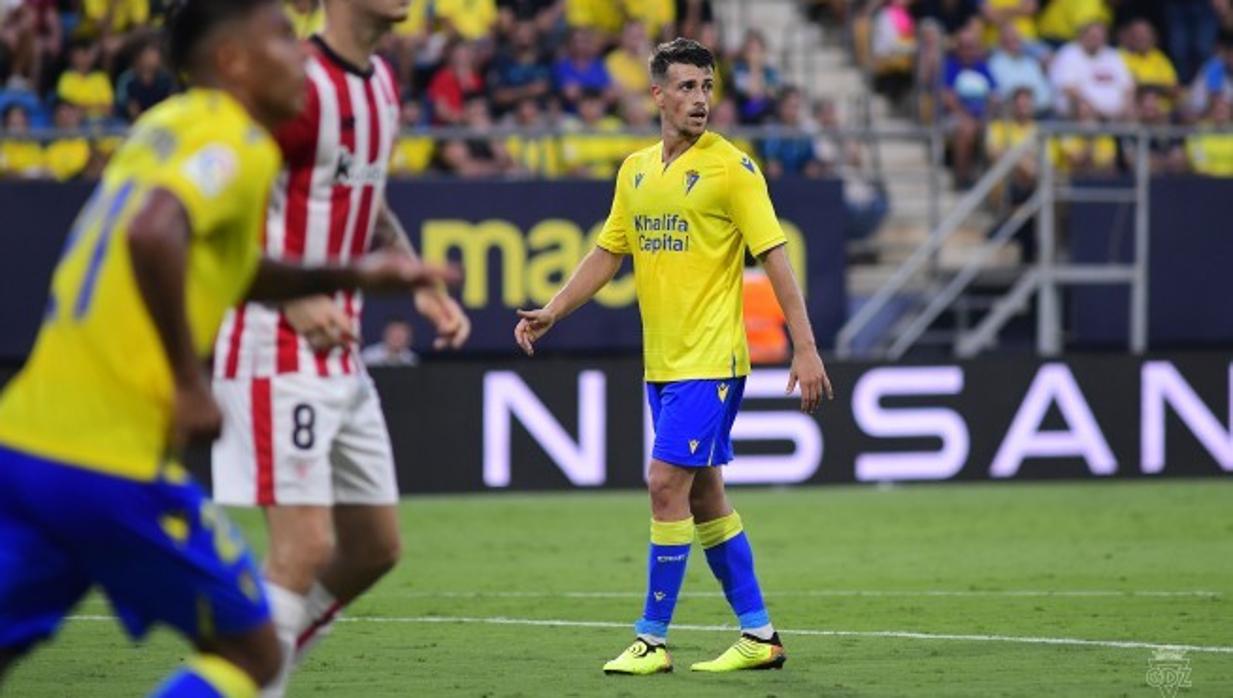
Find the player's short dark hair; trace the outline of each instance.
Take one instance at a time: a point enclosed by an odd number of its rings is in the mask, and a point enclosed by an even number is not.
[[[204,39],[220,24],[245,16],[276,0],[177,0],[169,10],[165,31],[167,53],[173,69],[178,73],[191,71],[196,53]]]
[[[678,37],[672,41],[658,45],[651,56],[650,63],[650,70],[652,79],[658,82],[666,78],[669,67],[674,64],[687,64],[702,68],[715,68],[715,59],[713,53],[705,46],[698,42],[691,39]]]

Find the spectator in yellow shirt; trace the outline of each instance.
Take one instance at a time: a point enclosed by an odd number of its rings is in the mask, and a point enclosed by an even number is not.
[[[982,0],[981,12],[986,24],[984,39],[987,47],[991,48],[997,45],[1003,28],[1008,25],[1014,26],[1031,54],[1037,55],[1035,48],[1038,36],[1036,22],[1036,15],[1039,9],[1039,0]]]
[[[1035,139],[1038,129],[1034,116],[1035,108],[1032,89],[1022,86],[1013,92],[1009,106],[1008,118],[994,120],[987,126],[985,147],[989,160],[997,160],[1005,153],[1029,139]],[[1015,165],[1012,182],[1012,199],[1017,194],[1034,188],[1038,175],[1038,151],[1032,147]]]
[[[468,41],[477,41],[489,38],[498,20],[498,12],[495,0],[434,0],[435,16],[446,24],[453,33]]]
[[[325,22],[324,9],[320,0],[284,0],[284,10],[291,22],[297,37],[304,39],[323,31]]]
[[[435,143],[431,137],[414,133],[414,129],[424,126],[423,112],[420,103],[414,99],[409,99],[402,104],[400,116],[400,125],[402,130],[395,142],[390,159],[390,173],[397,176],[421,174],[429,169],[435,150]]]
[[[82,109],[89,120],[101,120],[110,116],[115,102],[113,88],[107,73],[97,67],[99,48],[98,44],[87,40],[78,40],[69,50],[69,69],[62,74],[57,85],[57,96],[59,100],[72,104]]]
[[[578,102],[577,119],[565,124],[570,132],[562,138],[563,163],[567,173],[574,176],[606,179],[614,176],[621,161],[626,144],[625,136],[621,135],[622,125],[620,120],[606,113],[606,103],[602,94],[593,90],[586,90]]]
[[[1073,134],[1058,137],[1051,146],[1053,156],[1063,171],[1078,175],[1110,172],[1116,167],[1117,155],[1117,144],[1115,139],[1108,134],[1098,135]],[[1072,118],[1078,126],[1097,127],[1102,123],[1099,113],[1090,103],[1082,99],[1077,99],[1072,104]]]
[[[1230,127],[1233,123],[1233,105],[1225,96],[1217,95],[1212,98],[1208,111],[1199,131],[1187,139],[1187,151],[1191,167],[1198,174],[1214,177],[1233,177],[1233,133],[1230,133]]]
[[[1098,22],[1107,25],[1112,21],[1112,14],[1105,0],[1050,0],[1037,18],[1037,30],[1042,38],[1056,48],[1077,38],[1080,29],[1094,22]]]
[[[104,67],[110,70],[115,57],[125,46],[129,34],[149,24],[150,20],[150,0],[81,0],[82,31],[85,35],[99,40],[102,53],[102,60]]]
[[[674,27],[676,19],[676,0],[623,0],[626,23],[635,22],[641,22],[644,26],[647,35],[658,41],[666,36],[668,30]]]
[[[525,97],[518,101],[507,123],[516,127],[518,132],[506,138],[505,147],[514,164],[514,170],[517,174],[542,178],[555,178],[561,176],[563,169],[561,158],[561,145],[556,138],[546,133],[547,124],[538,101],[532,97]]]
[[[1177,74],[1170,60],[1157,46],[1157,37],[1154,29],[1148,21],[1140,18],[1132,21],[1123,29],[1121,39],[1123,61],[1135,80],[1136,87],[1152,87],[1160,89],[1168,95],[1170,108],[1180,90]]]
[[[620,30],[624,21],[624,15],[621,0],[566,0],[566,21],[571,27],[595,29],[609,36],[615,36]]]
[[[89,141],[83,136],[63,136],[50,143],[45,150],[45,163],[52,176],[59,181],[66,181],[80,177],[96,175],[101,168]],[[75,105],[67,102],[61,102],[55,107],[54,122],[56,129],[69,132],[80,131],[82,124],[82,110]]]
[[[635,20],[627,23],[622,30],[620,44],[605,57],[604,64],[622,98],[636,96],[642,101],[643,107],[649,115],[655,113],[656,107],[649,93],[650,87],[650,79],[647,67],[647,58],[650,54],[650,46],[643,22]]]
[[[29,136],[30,125],[28,113],[23,105],[11,104],[5,110],[3,116],[3,130],[0,134],[0,176],[8,178],[38,178],[45,174],[44,155],[42,145]]]

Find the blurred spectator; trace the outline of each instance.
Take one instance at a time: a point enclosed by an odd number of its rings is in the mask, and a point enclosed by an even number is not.
[[[476,67],[473,48],[468,42],[458,42],[451,47],[447,54],[447,62],[435,74],[427,88],[427,95],[431,101],[433,121],[438,124],[453,125],[461,123],[464,119],[463,107],[465,98],[481,94],[484,88],[484,82]]]
[[[499,115],[503,115],[525,98],[544,99],[552,92],[552,71],[540,52],[535,24],[530,21],[520,21],[515,24],[508,44],[497,56],[489,76],[490,94]]]
[[[962,189],[970,186],[974,177],[973,169],[982,125],[995,94],[995,80],[984,58],[983,48],[975,29],[965,29],[956,37],[954,53],[946,61],[943,79],[943,101],[953,131],[951,145],[956,186]]]
[[[732,135],[733,130],[739,127],[737,116],[737,108],[734,99],[730,97],[719,100],[712,108],[709,117],[708,128],[725,136],[736,148],[760,162],[760,158],[752,143],[747,139]]]
[[[595,30],[607,36],[615,36],[620,30],[624,20],[622,4],[619,0],[566,0],[565,14],[567,22],[571,28]]]
[[[453,35],[469,42],[489,41],[498,19],[498,10],[495,0],[433,0],[433,9],[435,16],[445,27]]]
[[[419,356],[411,349],[414,335],[412,326],[404,320],[398,319],[391,319],[386,323],[382,333],[382,341],[364,348],[361,352],[361,358],[366,366],[417,366],[420,362]]]
[[[913,77],[913,67],[917,49],[915,20],[907,9],[912,0],[891,0],[874,14],[871,27],[870,52],[875,90],[886,95],[897,102],[910,90]]]
[[[129,69],[122,73],[117,82],[117,108],[121,115],[130,121],[134,121],[144,112],[171,95],[175,87],[171,74],[163,66],[161,52],[156,44],[149,42],[141,48]]]
[[[1039,9],[1039,0],[981,0],[981,14],[986,23],[986,27],[984,39],[987,46],[991,47],[1001,44],[1006,28],[1013,28],[1029,53],[1038,58],[1044,53],[1044,47],[1036,44],[1038,36],[1035,17]]]
[[[1023,42],[1017,26],[1008,22],[1001,30],[999,47],[989,59],[989,68],[996,84],[998,97],[1003,101],[1008,102],[1014,93],[1022,89],[1028,89],[1031,94],[1035,112],[1041,114],[1049,111],[1053,104],[1052,88],[1039,61],[1025,52]]]
[[[417,100],[409,99],[403,102],[400,113],[400,123],[402,130],[396,141],[391,153],[390,170],[392,174],[401,175],[420,174],[427,170],[432,160],[435,148],[435,144],[431,137],[414,133],[414,130],[425,125],[421,104]]]
[[[422,68],[428,70],[438,62],[446,47],[447,41],[444,34],[429,35],[432,5],[430,0],[411,0],[404,20],[394,25],[384,44],[384,51],[392,60],[397,70],[400,85],[409,86],[417,83],[416,70]]]
[[[1089,21],[1080,31],[1078,38],[1062,47],[1055,56],[1049,68],[1049,77],[1056,91],[1056,107],[1059,112],[1068,112],[1070,101],[1080,97],[1088,102],[1105,118],[1120,119],[1129,113],[1134,85],[1134,81],[1120,53],[1107,45],[1107,28],[1102,21]]]
[[[676,0],[621,0],[625,10],[625,25],[635,22],[641,23],[645,30],[646,35],[657,40],[670,40],[675,37],[676,15]]]
[[[107,118],[112,112],[115,101],[111,82],[106,72],[98,68],[99,48],[97,44],[82,38],[73,43],[69,50],[69,67],[60,77],[56,90],[58,99],[80,107],[89,120],[99,120]]]
[[[924,19],[931,19],[940,23],[945,30],[946,34],[954,35],[966,29],[975,29],[979,20],[980,10],[977,0],[918,0],[912,6],[913,15],[919,20]]]
[[[538,101],[532,98],[524,98],[518,102],[508,121],[509,125],[516,127],[520,131],[506,138],[505,146],[513,164],[513,169],[521,173],[548,178],[559,177],[563,171],[560,145],[557,140],[544,132],[549,127]]]
[[[715,28],[714,11],[710,0],[675,0],[675,14],[677,22],[676,33],[681,36],[697,40],[716,49],[719,45],[714,42],[703,41],[704,35],[709,33]]]
[[[8,83],[10,87],[42,91],[44,70],[58,60],[63,47],[63,35],[59,12],[55,0],[5,0],[9,5],[7,12],[0,10],[0,53],[8,53],[10,67]]]
[[[1037,18],[1037,29],[1042,39],[1054,48],[1075,40],[1083,28],[1094,22],[1108,25],[1112,19],[1112,14],[1105,0],[1049,0]]]
[[[620,133],[623,127],[619,119],[607,114],[606,103],[602,94],[595,91],[586,91],[578,103],[577,117],[565,123],[567,134],[562,137],[562,161],[566,172],[573,176],[608,178],[614,176],[620,163],[629,154],[625,152],[626,140]]]
[[[1157,48],[1157,40],[1155,30],[1147,20],[1139,18],[1132,21],[1124,27],[1122,32],[1123,40],[1122,58],[1137,87],[1156,87],[1168,95],[1169,105],[1179,93],[1178,76],[1169,58]]]
[[[916,82],[919,88],[918,105],[919,116],[922,122],[933,123],[937,118],[939,105],[935,104],[935,98],[941,93],[943,70],[946,58],[946,38],[942,27],[936,20],[926,19],[919,23],[917,32],[919,49],[916,66]]]
[[[1168,38],[1168,47],[1183,81],[1192,79],[1200,64],[1211,55],[1220,25],[1217,13],[1213,7],[1213,0],[1167,0],[1164,5]]]
[[[509,35],[513,30],[514,25],[520,22],[531,22],[540,35],[550,36],[556,33],[556,28],[563,22],[565,7],[565,0],[497,0],[499,14],[498,25],[501,33]]]
[[[1109,134],[1069,134],[1057,138],[1053,145],[1059,164],[1064,171],[1078,175],[1111,172],[1117,165],[1117,141]],[[1071,117],[1077,125],[1094,129],[1099,127],[1102,123],[1099,113],[1090,103],[1080,98],[1074,101]]]
[[[1034,116],[1035,106],[1032,90],[1022,87],[1013,92],[1008,103],[1007,118],[993,120],[989,125],[986,134],[985,149],[989,159],[994,160],[1029,139],[1035,140],[1038,129]],[[1013,204],[1021,203],[1034,190],[1039,170],[1038,161],[1039,154],[1037,148],[1031,148],[1016,164],[1012,174],[1010,198]]]
[[[555,85],[568,110],[573,111],[584,92],[596,92],[602,95],[607,105],[614,100],[613,80],[600,56],[599,37],[593,29],[577,28],[571,32],[567,45],[566,54],[556,62],[553,69]]]
[[[772,114],[774,109],[774,95],[780,88],[779,73],[769,64],[765,39],[758,30],[750,29],[746,34],[740,53],[732,67],[731,76],[732,85],[738,108],[738,117],[741,123],[750,124],[760,123]]]
[[[477,93],[467,98],[464,108],[463,124],[476,135],[466,139],[452,139],[445,142],[438,151],[437,155],[445,171],[464,177],[489,177],[499,175],[512,169],[513,163],[505,149],[504,145],[495,139],[484,136],[493,126],[485,97]]]
[[[860,146],[854,140],[843,137],[837,106],[830,100],[819,100],[815,107],[814,120],[819,130],[813,140],[815,157],[821,165],[823,176],[840,177],[843,181],[843,194],[847,212],[846,236],[850,240],[866,238],[879,227],[889,210],[889,200],[883,186],[873,181],[864,171]]]
[[[101,61],[105,69],[110,70],[114,58],[123,49],[128,38],[131,33],[149,24],[150,20],[150,0],[80,0],[81,14],[81,23],[77,33],[98,40],[101,51]]]
[[[605,67],[623,97],[637,97],[641,102],[643,110],[653,114],[656,108],[649,93],[650,79],[648,68],[648,57],[650,53],[650,46],[644,26],[640,21],[632,21],[627,23],[622,31],[620,44],[608,54],[605,60]]]
[[[1221,96],[1227,99],[1233,99],[1233,36],[1233,32],[1221,32],[1217,40],[1217,51],[1200,69],[1191,86],[1190,93],[1189,111],[1196,116],[1205,112],[1215,96]]]
[[[1149,139],[1150,168],[1153,173],[1175,173],[1188,170],[1183,138],[1170,135],[1151,135]],[[1143,87],[1137,91],[1135,99],[1136,105],[1135,110],[1138,123],[1148,127],[1166,127],[1171,125],[1171,116],[1166,106],[1167,98],[1163,91],[1154,87]],[[1124,169],[1133,170],[1138,139],[1126,136],[1121,142],[1121,147]]]
[[[1233,177],[1233,132],[1229,131],[1233,123],[1233,102],[1222,96],[1215,96],[1212,101],[1198,131],[1187,139],[1187,152],[1192,170],[1201,175],[1217,177]]]
[[[100,163],[94,161],[94,152],[89,141],[82,135],[61,136],[50,143],[45,150],[45,160],[46,166],[52,176],[59,181],[66,181],[83,176],[97,176]],[[69,102],[60,102],[55,107],[53,124],[57,130],[69,133],[80,132],[83,124],[83,111],[77,106]]]
[[[29,137],[30,127],[30,115],[21,104],[12,104],[4,109],[0,145],[0,176],[7,178],[36,178],[45,175],[44,153],[42,146],[35,140]]]
[[[776,108],[775,133],[762,141],[762,156],[766,175],[773,179],[788,176],[822,177],[824,173],[822,165],[815,157],[813,139],[803,130],[803,100],[799,89],[789,86],[781,91]]]

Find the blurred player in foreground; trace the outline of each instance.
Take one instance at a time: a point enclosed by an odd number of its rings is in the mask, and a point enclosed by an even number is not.
[[[665,640],[695,535],[739,622],[742,636],[716,660],[692,664],[692,670],[717,672],[781,667],[787,658],[766,609],[754,571],[752,551],[740,518],[727,501],[720,466],[732,460],[731,430],[751,365],[742,320],[742,272],[746,247],[763,263],[788,322],[794,348],[787,393],[800,384],[803,410],[814,411],[823,395],[831,398],[831,386],[815,344],[802,295],[789,266],[785,243],[764,179],[750,158],[718,135],[706,130],[714,78],[712,53],[698,42],[681,39],[657,47],[651,62],[652,94],[661,113],[662,142],[629,156],[620,169],[610,216],[593,249],[558,294],[541,310],[521,311],[514,338],[529,356],[536,341],[610,281],[619,269],[623,256],[631,254],[643,324],[646,391],[656,432],[648,477],[652,514],[647,597],[633,645],[603,667],[608,674],[650,674],[673,669]]]
[[[215,349],[214,387],[227,425],[213,452],[214,497],[221,504],[264,507],[270,543],[265,572],[276,630],[284,649],[285,671],[264,693],[276,697],[284,692],[291,666],[330,629],[340,609],[360,595],[392,568],[400,555],[396,474],[388,432],[376,390],[360,358],[358,338],[362,297],[350,291],[277,305],[248,302],[227,315]],[[347,263],[375,247],[417,261],[416,253],[385,199],[389,157],[397,135],[401,103],[393,70],[373,52],[384,34],[407,15],[408,0],[325,0],[325,30],[308,41],[308,99],[298,116],[275,132],[286,164],[271,194],[266,220],[265,253],[290,263]],[[437,327],[437,347],[459,347],[471,329],[459,305],[440,287],[417,289],[414,304]]]
[[[54,277],[46,320],[27,364],[0,397],[0,674],[18,656],[54,634],[68,611],[96,584],[106,592],[126,630],[136,638],[160,620],[184,634],[199,652],[155,691],[162,696],[250,696],[279,673],[280,652],[259,573],[243,542],[179,464],[176,453],[189,439],[216,437],[222,420],[203,367],[224,312],[242,297],[281,299],[357,287],[393,292],[439,283],[446,274],[400,256],[374,255],[351,265],[304,269],[262,259],[260,243],[266,200],[280,163],[270,130],[298,112],[304,100],[304,54],[277,0],[185,0],[169,21],[171,59],[195,87],[150,111],[136,125],[75,224]]]

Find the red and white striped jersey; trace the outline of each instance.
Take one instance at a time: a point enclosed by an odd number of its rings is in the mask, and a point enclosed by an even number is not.
[[[351,65],[331,51],[319,37],[314,37],[308,67],[308,100],[300,117],[280,128],[276,136],[283,153],[284,167],[271,191],[264,240],[265,251],[271,258],[310,265],[353,260],[368,251],[379,206],[384,197],[389,159],[398,128],[400,107],[396,81],[388,65],[375,55],[367,72]],[[325,377],[350,374],[359,369],[356,347],[339,348],[329,352],[314,352],[304,338],[297,335],[278,306],[247,302],[227,314],[218,336],[215,353],[215,378],[254,378],[290,373],[309,373]],[[336,299],[350,318],[358,337],[362,298],[358,292],[339,293]]]

